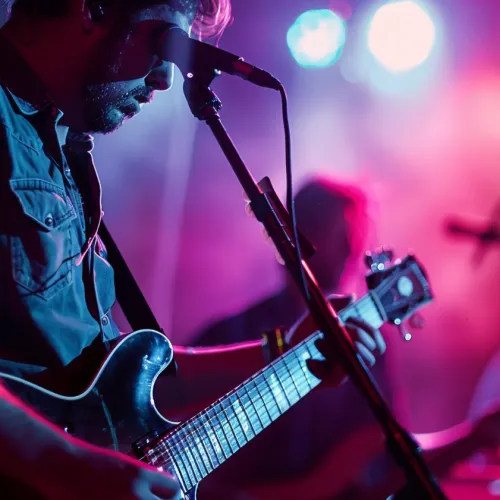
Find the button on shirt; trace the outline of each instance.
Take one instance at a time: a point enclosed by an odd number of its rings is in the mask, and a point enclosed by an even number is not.
[[[109,311],[115,300],[114,277],[112,268],[106,259],[105,249],[97,234],[102,215],[100,184],[92,160],[92,141],[90,137],[69,133],[65,147],[61,148],[56,133],[56,125],[63,115],[52,103],[42,84],[16,50],[0,37],[0,196],[0,370],[22,375],[59,368],[68,364],[93,342],[117,337],[119,333]]]

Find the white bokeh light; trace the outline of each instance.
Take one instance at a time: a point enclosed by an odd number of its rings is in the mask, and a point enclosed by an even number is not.
[[[368,35],[368,43],[369,49],[375,58],[388,70],[394,72],[400,72],[407,71],[420,65],[429,57],[434,46],[436,35],[436,29],[427,12],[414,1],[398,1],[383,5],[377,10],[371,22]]]

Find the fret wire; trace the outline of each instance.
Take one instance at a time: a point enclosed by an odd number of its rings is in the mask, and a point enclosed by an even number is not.
[[[297,387],[293,373],[290,369],[287,358],[283,356],[283,364],[285,369],[288,373],[289,374],[289,378],[292,380],[292,384],[296,391],[298,396],[298,400],[302,399],[302,395]]]
[[[297,378],[300,373],[301,377],[299,378],[299,382],[301,385],[305,385],[303,397],[309,392],[310,392],[311,388],[308,377],[309,371],[306,365],[305,366],[305,361],[302,357],[298,356],[299,349],[293,353],[293,358],[290,358],[290,362],[293,362],[298,367],[293,370]],[[304,350],[302,345],[300,350]]]
[[[288,386],[287,390],[291,397],[293,397],[293,401],[292,405],[296,404],[303,396],[301,393],[297,384],[298,382],[296,379],[296,372],[300,373],[302,376],[302,372],[296,368],[293,364],[294,360],[293,358],[283,358],[282,368],[290,381],[291,379],[291,385],[288,381]]]
[[[219,440],[215,429],[213,425],[207,417],[206,411],[202,411],[199,418],[204,417],[206,421],[202,425],[205,430],[208,425],[208,431],[206,432],[208,439],[209,443],[215,454],[216,459],[218,463],[217,466],[224,462],[226,458],[224,452],[222,451],[222,460],[219,457],[219,453],[218,449],[222,450],[221,445]],[[215,434],[215,439],[217,443],[217,449],[214,445],[211,438]]]
[[[220,402],[220,406],[222,410],[222,411],[226,417],[226,419],[229,423],[229,427],[235,439],[235,442],[237,447],[235,451],[239,451],[238,450],[240,447],[239,442],[236,435],[232,425],[231,426],[231,421],[226,411],[225,410],[223,405],[226,398],[225,398]]]
[[[277,364],[273,364],[275,365],[272,365],[272,369],[275,375],[275,377],[278,383],[281,388],[281,392],[282,392],[289,408],[292,406],[291,401],[290,401],[280,378],[279,374],[276,369]],[[285,410],[284,409],[283,414]]]
[[[267,391],[268,396],[266,400],[266,395],[264,391],[263,397],[264,401],[269,412],[271,416],[271,421],[275,421],[281,414],[278,406],[277,408],[276,401],[270,387],[267,378],[263,377],[264,382],[260,384],[259,390]],[[278,414],[275,416],[270,413],[274,410],[276,410]]]
[[[264,417],[266,414],[269,420],[269,423],[271,423],[270,417],[265,407],[265,404],[256,386],[255,381],[252,381],[253,385],[253,390],[255,393],[255,398],[251,398],[252,403],[255,408],[257,416],[264,429],[270,424],[264,424]],[[260,402],[260,409],[255,405]],[[250,397],[248,389],[247,391]]]
[[[229,456],[225,458],[229,458],[233,453],[232,449],[231,444],[228,438],[223,425],[220,419],[219,413],[215,410],[215,406],[217,405],[212,405],[212,409],[214,412],[215,417],[217,420],[219,426],[225,438],[229,448]],[[225,454],[224,450],[224,446],[223,449],[224,454]]]
[[[242,405],[243,410],[246,416],[246,419],[250,426],[254,435],[253,437],[254,437],[259,433],[257,432],[256,432],[254,427],[252,423],[252,419],[246,414],[247,412],[247,410],[245,408],[246,406],[239,394],[239,391],[236,392],[236,393]]]
[[[280,414],[278,410],[278,416],[274,415],[273,408],[276,410],[276,402],[273,396],[266,379],[264,379],[264,383],[254,384],[257,390],[263,407],[269,419],[269,426]]]
[[[188,488],[193,486],[195,483],[191,477],[194,477],[194,473],[191,469],[191,466],[188,461],[186,466],[186,458],[184,455],[183,450],[180,446],[180,442],[178,438],[177,432],[173,431],[169,434],[168,434],[165,440],[167,444],[170,444],[171,449],[175,452],[181,463],[182,463],[185,475],[185,481],[188,486]],[[159,444],[163,444],[163,440],[162,442]]]
[[[314,342],[310,344],[305,344],[304,346],[308,353],[309,353],[310,359],[314,359],[318,354],[322,355],[316,347]],[[309,370],[306,365],[308,381],[309,379],[311,382],[311,387],[313,388],[318,386],[321,381],[319,378],[312,374],[310,370]]]
[[[256,407],[252,397],[251,396],[248,390],[247,385],[246,383],[244,386],[243,384],[243,388],[246,394],[248,400],[259,422],[261,429],[262,430],[258,432],[260,432],[265,429],[265,426],[264,426]]]
[[[253,380],[254,386],[259,394],[259,396],[261,399],[262,400],[264,409],[267,414],[269,418],[269,423],[268,425],[273,422],[273,418],[272,418],[270,413],[268,409],[264,398],[257,383],[257,378],[256,378]]]
[[[188,489],[194,486],[197,483],[191,478],[195,478],[194,471],[191,465],[187,460],[187,467],[186,464],[185,458],[183,448],[181,448],[180,441],[177,432],[173,431],[172,433],[167,436],[167,443],[171,440],[171,447],[177,454],[184,467],[184,471],[187,476],[187,481],[184,482],[188,483],[189,481]]]
[[[264,414],[266,414],[269,421],[270,422],[264,426],[267,427],[273,421],[264,401],[263,397],[256,382],[256,378],[250,381],[253,385],[254,391],[258,394],[258,398],[259,398],[262,404],[262,408],[264,409],[264,413],[262,416],[262,418],[264,418]],[[260,415],[259,418],[262,422],[262,420]]]
[[[199,458],[196,462],[196,467],[200,470],[201,474],[200,480],[210,472],[207,467],[206,464],[208,457],[205,457],[207,459],[204,459],[204,454],[200,448],[198,443],[199,439],[197,435],[197,430],[193,427],[191,422],[188,422],[186,427],[189,433],[189,437],[191,440],[191,452],[194,458]]]
[[[193,430],[194,428],[194,433],[196,433],[200,436],[200,440],[203,448],[205,451],[205,453],[208,458],[208,464],[211,468],[211,469],[208,473],[216,469],[219,465],[218,461],[214,462],[212,458],[211,454],[205,445],[205,443],[203,437],[203,431],[205,431],[205,424],[202,423],[204,422],[200,422],[201,426],[200,424],[201,429],[196,429],[198,428],[192,426]],[[209,469],[206,467],[206,463],[204,463],[205,468]],[[203,415],[200,415],[200,419],[201,417]],[[202,431],[201,433],[200,430]]]
[[[215,432],[211,423],[206,417],[206,413],[201,411],[200,415],[202,435],[202,441],[204,444],[210,459],[213,465],[213,470],[219,466],[225,459],[224,454],[223,456],[222,461],[219,456],[218,448],[221,449],[215,435],[216,442],[218,447],[217,449],[212,440]]]
[[[298,350],[294,351],[293,351],[295,356],[302,371],[304,375],[304,377],[309,388],[310,389],[312,389],[312,386],[309,380],[309,370],[306,365],[306,361],[304,358],[300,357],[299,356]]]
[[[255,437],[255,433],[251,427],[248,417],[244,408],[241,403],[241,399],[237,391],[235,391],[231,398],[235,398],[230,400],[231,403],[234,409],[234,412],[241,428],[243,432],[243,436],[247,443]],[[253,432],[253,435],[250,433]],[[244,422],[242,421],[244,418]]]
[[[166,443],[161,443],[162,448],[163,448],[168,460],[174,468],[176,477],[180,481],[182,490],[185,492],[192,488],[192,485],[188,485],[185,479],[185,470],[183,475],[179,465],[176,459],[172,453],[170,448],[168,447]],[[162,452],[161,456],[163,457],[165,456]]]
[[[311,350],[311,346],[313,346],[316,351],[320,354],[313,342],[310,346],[307,342],[305,345],[304,343],[304,345],[308,352],[311,358],[314,358],[314,354]],[[321,381],[308,370],[308,377],[314,377],[313,381],[314,385],[311,386],[313,387],[317,387]]]
[[[195,458],[193,450],[194,446],[190,440],[190,434],[185,432],[184,427],[179,430],[179,438],[181,442],[184,441],[186,442],[188,446],[184,446],[182,452],[186,453],[188,459],[190,464],[193,471],[193,475],[196,483],[200,481],[202,477],[201,471],[198,466],[198,462]],[[199,474],[200,478],[197,477],[197,474]]]
[[[195,431],[190,429],[190,423],[188,422],[185,429],[189,432],[186,436],[189,446],[189,450],[191,454],[195,460],[195,465],[197,469],[198,469],[200,473],[202,478],[204,474],[208,474],[203,457],[198,447],[198,444],[196,438]]]
[[[230,404],[225,407],[232,412],[242,432],[242,435],[245,442],[244,441],[241,445],[237,436],[241,433],[236,434],[237,442],[240,448],[249,441],[246,438],[245,432],[234,407],[233,401],[230,399],[233,395],[232,391],[226,401],[227,403],[227,400]]]

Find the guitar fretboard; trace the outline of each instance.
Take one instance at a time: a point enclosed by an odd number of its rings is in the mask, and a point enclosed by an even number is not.
[[[168,460],[173,464],[177,476],[185,492],[187,492],[301,399],[319,385],[320,381],[307,368],[307,359],[321,360],[325,359],[315,346],[315,341],[322,337],[322,332],[316,332],[206,409],[182,424],[159,441],[148,454],[148,460],[154,465],[160,466]],[[339,313],[342,322],[351,316],[356,316],[378,329],[384,321],[377,306],[375,298],[369,294]]]

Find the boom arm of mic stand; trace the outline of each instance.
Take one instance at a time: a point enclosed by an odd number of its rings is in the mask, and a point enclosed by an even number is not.
[[[209,86],[217,72],[201,78],[198,76],[184,79],[184,92],[194,116],[207,123],[232,167],[241,185],[251,201],[252,208],[258,220],[263,224],[304,296],[313,318],[325,337],[329,346],[351,379],[364,395],[385,433],[388,448],[399,465],[404,468],[412,490],[421,492],[420,498],[436,500],[447,499],[422,458],[418,446],[408,432],[397,422],[376,387],[372,379],[358,358],[350,338],[340,323],[334,310],[322,294],[312,273],[304,261],[298,262],[294,246],[285,232],[279,215],[257,184],[244,163],[221,122],[218,112],[221,107],[220,101]],[[309,293],[302,288],[301,268],[303,270]]]

